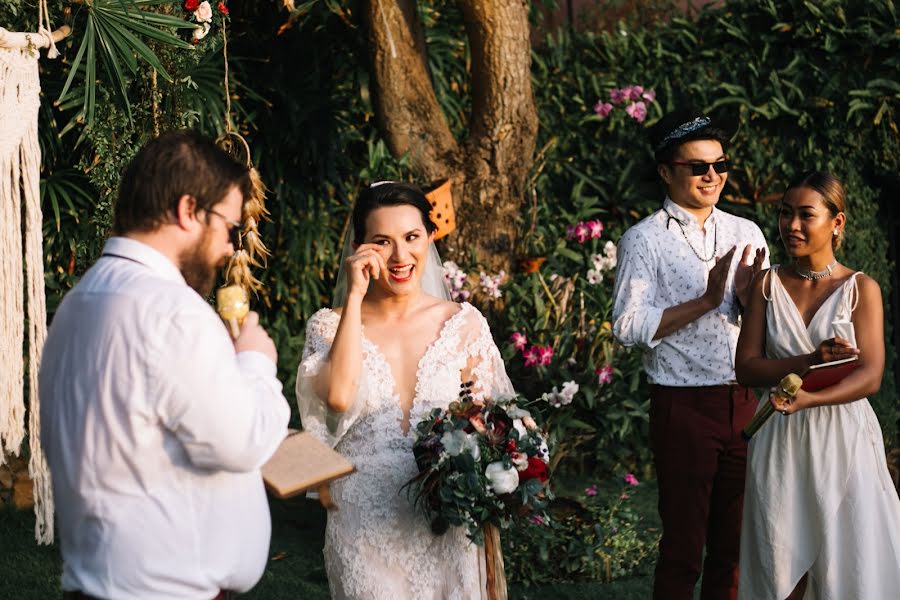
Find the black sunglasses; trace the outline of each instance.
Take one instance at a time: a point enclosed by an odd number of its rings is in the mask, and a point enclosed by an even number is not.
[[[224,215],[212,209],[206,209],[207,212],[222,218],[229,227],[227,231],[229,237],[229,241],[233,247],[233,248],[238,249],[240,244],[240,236],[242,224],[236,221],[230,220]]]
[[[727,172],[728,168],[727,160],[723,159],[712,163],[691,161],[692,162],[678,161],[673,160],[669,162],[674,165],[687,166],[691,168],[691,174],[694,176],[702,176],[708,173],[710,165],[712,166],[715,172],[720,174]]]

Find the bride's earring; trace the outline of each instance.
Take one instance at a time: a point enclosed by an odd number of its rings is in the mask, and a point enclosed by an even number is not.
[[[834,237],[838,236],[839,232],[839,231],[836,227],[833,231],[833,235]]]

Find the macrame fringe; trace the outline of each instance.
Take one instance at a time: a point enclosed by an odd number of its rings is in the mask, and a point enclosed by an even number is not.
[[[27,51],[0,48],[0,204],[0,278],[0,363],[3,367],[0,371],[0,462],[5,451],[18,456],[24,436],[24,302],[27,293],[29,366],[29,471],[34,487],[36,523],[35,533],[38,543],[53,543],[53,500],[49,472],[40,443],[40,414],[38,384],[41,351],[46,337],[46,305],[43,270],[42,217],[40,202],[40,170],[41,158],[37,127],[40,95],[37,55]],[[23,244],[23,205],[24,209],[24,249]]]

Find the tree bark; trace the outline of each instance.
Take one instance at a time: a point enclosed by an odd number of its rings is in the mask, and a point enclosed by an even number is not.
[[[472,108],[468,138],[456,141],[439,106],[428,70],[424,36],[414,0],[369,0],[366,11],[376,114],[383,134],[396,157],[408,153],[415,173],[430,182],[451,177],[458,229],[445,240],[452,257],[478,264],[491,271],[510,270],[517,237],[517,223],[533,158],[537,129],[537,116],[532,92],[530,69],[531,60],[527,6],[523,0],[458,0],[465,22],[472,58]]]

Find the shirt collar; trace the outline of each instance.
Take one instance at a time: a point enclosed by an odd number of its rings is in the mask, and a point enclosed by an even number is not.
[[[700,225],[696,216],[682,207],[678,205],[667,196],[664,202],[663,208],[672,216],[679,220],[684,224],[688,224],[694,228],[699,229]],[[707,225],[712,225],[716,223],[718,210],[715,206],[712,211],[706,222]]]
[[[185,279],[175,264],[167,257],[155,249],[144,243],[130,238],[122,237],[112,237],[105,243],[102,255],[119,257],[139,263],[147,267],[155,273],[167,279],[184,283]]]

